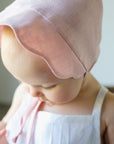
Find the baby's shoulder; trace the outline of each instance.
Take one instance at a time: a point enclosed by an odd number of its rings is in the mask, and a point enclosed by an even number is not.
[[[103,107],[103,111],[102,109],[103,114],[102,117],[103,115],[102,119],[103,118],[105,125],[103,137],[107,144],[108,143],[113,144],[114,140],[114,93],[113,93],[109,91],[110,92],[107,92],[104,102]]]
[[[109,91],[108,91],[105,97],[105,98],[103,106],[103,113],[105,122],[107,126],[108,126],[113,123],[114,125],[114,113],[113,115],[114,111],[114,93],[113,93]]]

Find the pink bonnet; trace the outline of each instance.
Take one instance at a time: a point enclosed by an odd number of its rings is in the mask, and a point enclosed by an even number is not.
[[[76,79],[88,72],[97,60],[100,52],[99,45],[101,40],[102,20],[103,7],[102,6],[102,0],[16,0],[3,10],[0,14],[0,47],[1,45],[1,35],[3,27],[6,25],[12,28],[19,43],[25,48],[36,54],[40,55],[47,63],[54,75],[59,78],[64,79],[72,77]]]

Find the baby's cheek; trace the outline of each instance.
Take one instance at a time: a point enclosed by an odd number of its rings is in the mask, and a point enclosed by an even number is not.
[[[1,52],[2,60],[4,65],[11,74],[15,74],[17,68],[18,62],[17,64],[18,60],[17,62],[18,56],[19,55],[14,54],[11,47],[2,47]]]
[[[4,66],[9,70],[11,70],[11,68],[14,64],[15,63],[14,58],[13,60],[11,54],[8,49],[7,51],[7,48],[3,47],[2,47],[1,50],[1,55]]]
[[[61,104],[69,102],[72,100],[72,95],[67,91],[68,90],[64,91],[60,90],[62,91],[56,91],[52,93],[46,95],[46,98],[51,101],[57,104]]]

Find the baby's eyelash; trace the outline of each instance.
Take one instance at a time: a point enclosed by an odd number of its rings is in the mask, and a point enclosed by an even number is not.
[[[56,87],[58,85],[54,85],[52,86],[48,87],[44,87],[42,88],[49,89]]]
[[[41,87],[45,89],[49,89],[53,88],[57,86],[57,84],[53,85],[48,87],[42,86]],[[21,83],[21,81],[17,79],[18,82]],[[35,85],[33,86],[38,87],[40,86]]]

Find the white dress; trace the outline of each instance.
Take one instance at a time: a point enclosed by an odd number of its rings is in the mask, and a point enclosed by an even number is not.
[[[41,103],[30,95],[31,94],[27,94],[27,96],[25,100],[21,106],[13,117],[8,124],[6,128],[6,136],[8,143],[9,144],[61,144],[100,144],[100,117],[102,105],[107,91],[109,90],[102,86],[98,94],[95,102],[93,111],[91,115],[67,115],[57,114],[49,112],[43,111],[38,111],[38,108]]]

